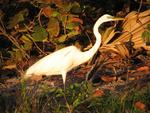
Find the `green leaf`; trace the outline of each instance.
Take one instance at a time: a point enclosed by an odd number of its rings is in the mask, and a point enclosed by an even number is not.
[[[150,45],[150,23],[149,25],[148,23],[147,28],[142,34],[142,37],[143,41],[144,43],[145,41],[146,45]]]
[[[8,52],[11,54],[11,58],[12,58],[17,61],[21,61],[24,57],[24,54],[26,53],[22,53],[19,49],[13,48],[11,49],[13,50]]]
[[[46,31],[46,29],[44,29],[44,28],[39,26],[35,26],[33,30],[34,31],[32,35],[33,39],[33,41],[40,42],[41,42],[47,38],[48,34]]]
[[[51,15],[51,17],[56,17],[60,16],[60,13],[57,11],[53,11]]]
[[[59,37],[58,42],[62,43],[63,42],[66,40],[67,36],[68,35],[61,35],[63,36]]]
[[[147,28],[150,32],[150,24],[149,25],[148,23]]]
[[[64,12],[69,12],[72,7],[72,3],[67,3],[66,1],[63,5],[62,10]]]
[[[73,102],[73,106],[76,107],[81,103],[81,99],[79,98],[78,98]]]
[[[67,24],[66,29],[71,30],[72,30],[76,27],[79,26],[79,23],[75,23],[71,22]]]
[[[58,42],[62,43],[62,42],[66,41],[66,37],[68,39],[73,37],[74,36],[78,35],[80,32],[76,31],[73,31],[65,35],[62,35],[62,36],[58,38]]]
[[[31,39],[29,37],[33,38],[28,34],[24,35],[23,34],[20,38],[20,40],[25,44],[21,47],[25,50],[30,50],[32,47],[33,41],[31,41]]]
[[[20,40],[24,42],[25,43],[29,42],[32,43],[32,42],[28,37],[28,35],[22,35],[20,38]]]
[[[49,21],[48,25],[47,30],[52,37],[57,37],[59,35],[60,29],[59,22],[55,17],[54,19],[53,17],[49,19]]]
[[[24,50],[30,50],[32,47],[32,43],[25,43],[23,46]]]
[[[28,15],[28,11],[29,10],[25,9],[19,12],[15,15],[9,19],[8,25],[7,28],[10,29],[17,25],[18,23],[24,21],[25,17]]]
[[[144,42],[149,45],[150,43],[150,32],[146,31],[145,30],[142,34],[143,42]]]
[[[71,13],[76,14],[80,14],[82,11],[79,3],[75,2],[74,2],[71,9]]]

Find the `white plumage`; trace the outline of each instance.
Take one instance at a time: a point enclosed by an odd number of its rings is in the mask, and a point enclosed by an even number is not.
[[[25,75],[24,76],[26,79],[32,76],[32,75],[36,76],[43,75],[49,76],[54,75],[62,75],[64,86],[65,84],[66,76],[67,72],[71,70],[73,68],[81,64],[86,62],[91,58],[92,58],[97,51],[101,43],[101,36],[98,30],[99,26],[103,23],[105,22],[118,20],[120,19],[114,18],[114,17],[107,14],[101,16],[96,22],[93,29],[94,34],[96,38],[96,42],[93,47],[89,50],[84,52],[80,51],[79,49],[74,46],[72,46],[66,47],[55,52],[44,57],[38,61],[30,67],[27,70]]]

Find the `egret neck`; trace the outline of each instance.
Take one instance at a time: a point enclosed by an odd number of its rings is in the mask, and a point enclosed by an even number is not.
[[[81,59],[80,60],[82,63],[81,64],[87,61],[92,58],[99,48],[99,47],[101,44],[101,34],[99,32],[99,27],[103,22],[104,24],[105,20],[102,21],[101,19],[98,19],[95,24],[93,28],[93,32],[96,38],[95,44],[94,45],[90,50],[83,52],[81,53],[83,53],[81,58],[80,56]]]

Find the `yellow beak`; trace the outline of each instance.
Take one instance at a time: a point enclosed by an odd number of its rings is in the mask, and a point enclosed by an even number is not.
[[[116,21],[119,20],[124,20],[124,18],[116,17],[115,17],[112,19]]]

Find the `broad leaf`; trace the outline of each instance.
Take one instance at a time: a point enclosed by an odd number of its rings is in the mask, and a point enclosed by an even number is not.
[[[80,14],[82,11],[79,3],[75,2],[74,2],[71,9],[71,13],[76,14]]]
[[[102,45],[104,45],[108,44],[111,39],[112,39],[115,34],[115,30],[114,27],[109,27],[109,29],[108,27],[102,36]]]
[[[30,50],[32,47],[32,43],[26,43],[23,45],[23,49],[26,50]]]
[[[32,35],[33,41],[36,41],[41,42],[47,38],[48,34],[44,28],[39,26],[35,26],[33,30],[33,34]]]
[[[46,17],[50,17],[53,12],[52,8],[49,6],[48,7],[44,7],[43,10],[43,12]]]
[[[32,42],[28,37],[28,35],[22,35],[20,38],[20,40],[24,42],[25,43],[32,43]]]
[[[59,21],[55,18],[51,17],[49,20],[49,21],[48,25],[47,30],[49,33],[51,37],[57,37],[59,34],[60,30]]]
[[[30,50],[32,48],[32,44],[33,44],[31,40],[29,39],[27,35],[22,35],[20,38],[21,41],[24,42],[24,45],[22,46],[24,50]]]
[[[150,23],[149,25],[148,23],[147,28],[142,34],[142,37],[143,41],[144,43],[145,41],[146,45],[150,45]]]
[[[66,29],[71,30],[72,30],[76,27],[80,25],[77,23],[67,23]]]
[[[76,31],[73,31],[65,35],[63,35],[60,37],[59,37],[58,41],[60,42],[64,42],[65,40],[73,37],[74,36],[78,35],[80,32]]]
[[[11,20],[9,20],[7,28],[10,29],[17,25],[18,23],[24,21],[24,16],[25,18],[28,14],[28,10],[26,9],[25,9],[21,11],[14,16],[9,19]]]

